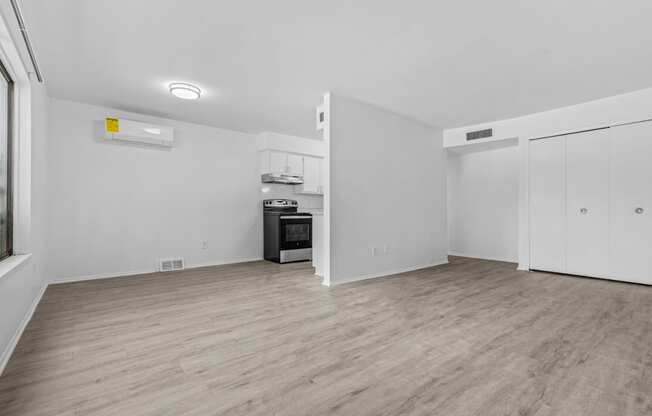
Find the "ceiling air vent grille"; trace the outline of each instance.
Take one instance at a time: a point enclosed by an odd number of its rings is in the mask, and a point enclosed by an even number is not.
[[[468,141],[486,138],[492,137],[493,135],[493,129],[489,128],[491,129],[477,130],[479,131],[467,132],[466,135],[466,140]]]
[[[179,270],[184,269],[184,262],[183,258],[175,258],[173,259],[161,259],[159,262],[159,271],[164,272]]]

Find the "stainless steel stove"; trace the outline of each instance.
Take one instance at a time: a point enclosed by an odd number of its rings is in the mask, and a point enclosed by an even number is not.
[[[312,260],[312,214],[298,212],[298,204],[296,200],[284,199],[269,199],[263,201],[264,223],[264,259],[280,263],[303,261]]]

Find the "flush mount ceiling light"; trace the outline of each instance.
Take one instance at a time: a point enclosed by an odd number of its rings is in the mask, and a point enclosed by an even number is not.
[[[200,98],[201,94],[201,89],[193,84],[178,82],[173,83],[169,84],[169,89],[170,93],[179,98],[187,100],[195,100]]]

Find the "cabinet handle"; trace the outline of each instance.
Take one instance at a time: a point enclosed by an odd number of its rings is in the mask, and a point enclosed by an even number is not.
[[[635,213],[638,214],[642,214],[644,213],[644,209],[640,207],[638,207],[635,209]]]
[[[580,211],[580,213],[584,215],[588,213],[588,209],[586,208],[581,208]]]

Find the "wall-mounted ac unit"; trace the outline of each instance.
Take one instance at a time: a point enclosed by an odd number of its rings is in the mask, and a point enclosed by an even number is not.
[[[174,142],[173,128],[147,123],[135,121],[116,118],[105,118],[104,138],[108,140],[114,140],[139,143],[167,147],[172,147]]]

